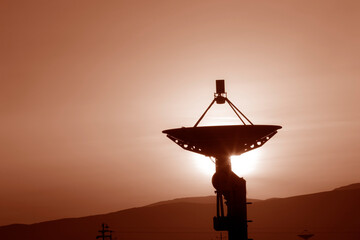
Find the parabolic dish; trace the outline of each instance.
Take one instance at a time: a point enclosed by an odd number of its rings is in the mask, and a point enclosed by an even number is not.
[[[193,127],[186,127],[164,130],[163,133],[167,134],[168,137],[184,149],[205,155],[206,156],[212,156],[216,157],[223,156],[239,155],[243,153],[254,149],[263,145],[273,136],[277,133],[277,130],[282,128],[281,126],[273,125],[232,125],[228,126],[215,126]]]

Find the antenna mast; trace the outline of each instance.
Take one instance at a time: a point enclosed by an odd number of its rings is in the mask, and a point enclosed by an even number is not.
[[[107,224],[103,223],[102,226],[102,230],[97,231],[100,232],[100,235],[97,236],[96,239],[100,239],[104,240],[108,239],[112,240],[112,232],[114,231],[110,230],[109,231],[109,226]],[[108,236],[107,234],[108,232]]]

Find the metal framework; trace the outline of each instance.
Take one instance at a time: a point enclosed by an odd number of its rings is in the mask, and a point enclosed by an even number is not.
[[[103,223],[102,225],[102,229],[98,231],[101,234],[97,236],[96,235],[96,239],[100,239],[105,240],[107,239],[112,240],[112,232],[114,231],[110,230],[109,231],[109,226],[107,224]]]
[[[214,94],[214,98],[208,107],[195,124],[194,127],[197,127],[198,125],[215,102],[219,104],[228,103],[231,108],[244,125],[247,125],[245,121],[241,118],[243,117],[248,123],[248,124],[253,125],[253,123],[236,107],[227,97],[227,93],[225,92],[217,92],[215,93]],[[217,80],[217,86],[221,84],[223,85],[222,89],[225,89],[224,84],[224,80]]]

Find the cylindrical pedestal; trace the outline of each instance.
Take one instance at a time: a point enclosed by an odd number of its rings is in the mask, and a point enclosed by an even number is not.
[[[219,215],[219,209],[217,210],[218,215],[214,218],[214,226],[215,230],[220,231],[228,230],[228,240],[248,240],[247,231],[247,222],[246,199],[246,181],[242,178],[238,177],[236,174],[231,171],[231,163],[229,157],[220,157],[216,159],[216,172],[213,177],[212,181],[213,185],[217,191],[218,197],[220,200],[219,195],[221,195],[225,198],[227,207],[227,212],[226,216]],[[223,209],[222,201],[217,203],[217,208]]]

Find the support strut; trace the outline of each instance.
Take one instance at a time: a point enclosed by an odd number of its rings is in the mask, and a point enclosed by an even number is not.
[[[226,97],[220,96],[215,96],[215,97],[208,107],[198,120],[194,126],[195,127],[199,126],[198,125],[215,102],[217,102],[219,98],[223,99],[224,103],[226,101],[234,112],[244,125],[246,125],[246,123],[242,118],[242,117],[246,119],[246,120],[250,125],[254,125],[253,124],[237,107]]]
[[[214,217],[213,221],[215,230],[220,231],[228,231],[228,240],[248,240],[247,226],[247,222],[246,181],[242,178],[238,177],[231,169],[230,157],[225,157],[224,156],[216,158],[216,171],[212,179],[213,186],[215,187],[217,196],[217,216]],[[223,197],[226,201],[227,211],[226,217],[224,214]]]

